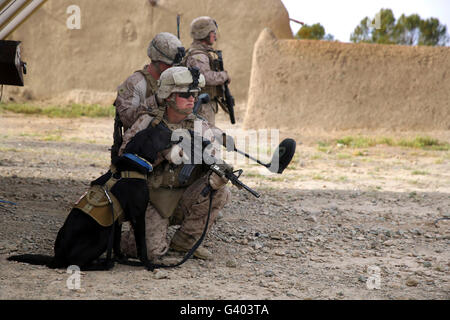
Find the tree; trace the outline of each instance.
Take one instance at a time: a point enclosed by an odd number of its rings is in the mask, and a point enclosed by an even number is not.
[[[379,13],[372,20],[366,17],[362,20],[351,35],[350,40],[356,43],[360,42],[390,44],[415,45],[432,45],[430,46],[440,45],[444,46],[448,43],[450,38],[447,34],[447,27],[441,24],[437,18],[430,18],[426,20],[422,20],[418,14],[413,14],[409,16],[402,14],[397,21],[391,9],[381,9]]]
[[[370,22],[368,17],[365,17],[355,29],[353,33],[351,34],[350,39],[351,41],[356,43],[363,42],[370,42],[371,40],[371,36],[369,28],[369,22]]]
[[[430,19],[420,21],[420,35],[418,45],[427,45],[435,46],[437,45],[444,46],[450,41],[449,37],[447,33],[447,28],[445,25],[441,25],[437,18],[428,18]]]
[[[355,29],[350,38],[351,41],[356,42],[381,43],[388,44],[394,43],[392,36],[393,31],[395,28],[395,18],[393,13],[391,9],[381,9],[379,13],[371,20],[366,16]]]
[[[379,14],[381,18],[380,21],[381,23],[379,27],[376,26],[372,34],[373,40],[377,43],[383,43],[390,44],[394,43],[394,39],[392,39],[392,35],[394,31],[395,27],[395,18],[393,13],[391,9],[381,9]],[[377,24],[376,17],[374,23]]]
[[[402,14],[393,30],[393,38],[395,43],[405,45],[414,45],[419,42],[420,34],[421,17],[417,14],[413,14],[409,16]]]
[[[301,27],[301,28],[298,32],[295,37],[301,39],[305,39],[324,40],[330,41],[334,40],[334,36],[330,34],[325,34],[325,28],[319,23],[317,23],[310,26],[306,24]]]

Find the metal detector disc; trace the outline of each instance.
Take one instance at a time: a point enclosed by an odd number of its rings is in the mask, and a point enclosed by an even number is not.
[[[292,139],[288,138],[283,140],[280,144],[275,151],[270,164],[269,171],[276,173],[281,174],[291,161],[295,153],[296,147],[296,142]]]

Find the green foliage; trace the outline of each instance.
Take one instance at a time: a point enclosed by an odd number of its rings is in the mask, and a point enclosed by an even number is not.
[[[355,29],[350,38],[351,41],[356,43],[363,42],[369,43],[388,44],[415,45],[443,46],[447,44],[450,38],[447,33],[447,27],[441,24],[437,18],[431,18],[424,20],[417,14],[413,14],[409,16],[402,14],[397,21],[391,9],[381,9],[379,13],[372,19],[365,17]]]
[[[429,45],[433,46],[438,45],[446,45],[449,41],[449,37],[447,34],[447,28],[445,25],[441,25],[437,18],[428,18],[430,19],[420,21],[420,32],[419,45]]]
[[[396,143],[400,146],[412,148],[430,149],[433,150],[447,151],[450,150],[450,145],[447,143],[441,142],[438,140],[427,136],[421,137],[423,136],[419,136],[411,140],[402,139]]]
[[[83,116],[90,117],[113,117],[115,113],[114,106],[86,105],[74,104],[66,106],[39,106],[27,104],[21,104],[12,103],[8,104],[0,104],[0,111],[7,111],[17,113],[27,114],[32,115],[44,115],[49,117],[70,118],[74,118]]]
[[[413,139],[405,139],[395,140],[391,138],[383,137],[378,138],[374,138],[359,136],[354,137],[352,136],[347,136],[340,139],[336,140],[336,144],[347,147],[354,148],[364,148],[373,147],[379,145],[396,146],[421,149],[443,151],[450,151],[450,143],[442,142],[437,139],[426,136],[418,136]]]
[[[427,175],[430,174],[426,171],[415,170],[410,174],[415,175]]]
[[[302,26],[300,30],[298,32],[295,37],[301,39],[323,40],[332,41],[334,40],[334,36],[330,34],[325,34],[325,28],[319,23],[317,23],[310,26],[306,24]]]
[[[420,31],[421,19],[419,15],[415,14],[408,16],[402,15],[398,20],[396,25],[393,31],[393,37],[397,40],[397,44],[408,45],[414,45],[419,42],[420,35]]]
[[[337,140],[337,144],[343,145],[348,147],[357,148],[365,148],[375,146],[377,143],[375,139],[364,137],[359,136],[357,137],[348,136]]]

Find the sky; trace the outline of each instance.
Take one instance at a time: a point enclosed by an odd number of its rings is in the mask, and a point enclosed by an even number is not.
[[[415,13],[419,14],[422,19],[433,17],[438,18],[441,23],[447,26],[448,33],[450,33],[450,0],[306,0],[281,0],[289,13],[290,18],[303,22],[309,25],[319,23],[325,28],[325,32],[333,35],[335,39],[344,42],[350,42],[350,35],[363,18],[367,17],[372,18],[383,8],[391,8],[397,20],[402,14],[409,15]],[[291,28],[294,34],[300,29],[301,25],[291,22]]]

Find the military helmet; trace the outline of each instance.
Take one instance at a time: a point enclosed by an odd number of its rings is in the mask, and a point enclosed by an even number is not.
[[[198,40],[204,39],[208,36],[211,31],[217,32],[218,27],[216,21],[210,17],[206,16],[203,16],[196,18],[192,21],[190,34],[193,39]]]
[[[166,70],[162,73],[158,82],[158,88],[156,93],[157,97],[161,99],[165,99],[169,97],[172,93],[179,92],[199,92],[201,88],[205,86],[205,78],[200,72],[198,68],[190,68],[184,67],[178,66],[180,67],[173,67]]]
[[[163,62],[169,65],[172,65],[180,63],[185,54],[185,49],[182,44],[180,40],[174,35],[167,32],[163,32],[156,35],[150,43],[147,50],[147,54],[154,63],[158,61]]]

